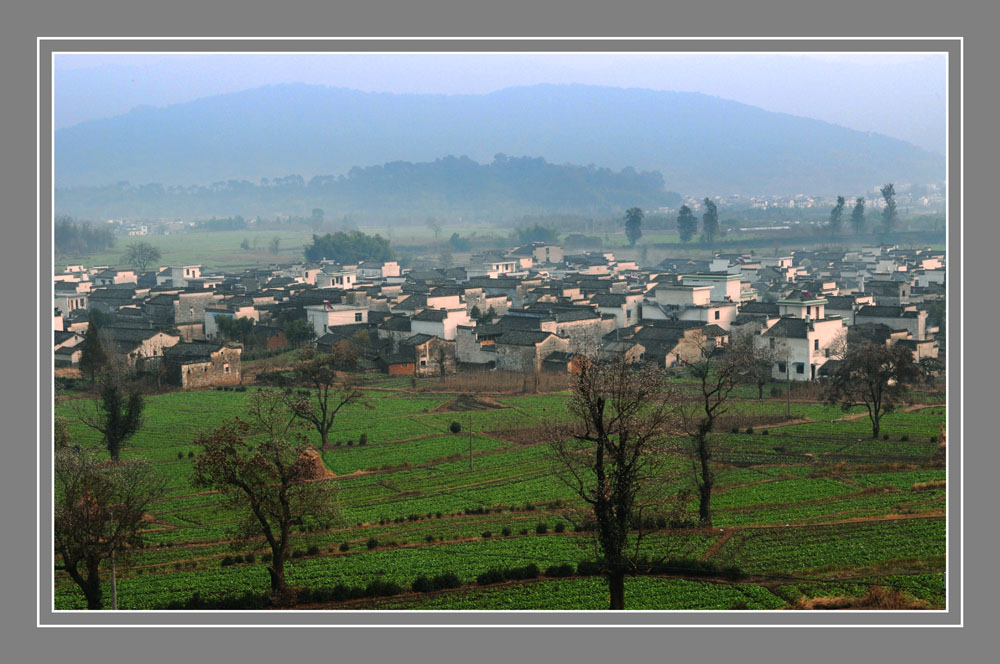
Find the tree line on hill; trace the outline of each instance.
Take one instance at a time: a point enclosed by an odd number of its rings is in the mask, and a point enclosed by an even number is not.
[[[562,211],[610,211],[634,200],[652,208],[677,205],[681,197],[667,190],[659,172],[639,172],[629,167],[617,172],[607,168],[549,163],[542,158],[496,156],[491,163],[480,164],[467,157],[450,156],[426,163],[396,162],[362,168],[354,167],[344,175],[320,175],[307,180],[298,174],[262,181],[231,180],[204,186],[166,186],[156,183],[134,186],[125,182],[107,186],[63,188],[56,189],[56,209],[79,216],[145,218],[288,214],[309,215],[311,210],[321,208],[333,214],[373,214],[412,217],[416,215],[445,214],[471,216],[477,218],[507,218],[528,213],[535,214]]]

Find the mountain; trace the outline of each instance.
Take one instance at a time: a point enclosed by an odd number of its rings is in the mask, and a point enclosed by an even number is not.
[[[440,214],[465,218],[496,220],[535,214],[568,213],[616,214],[636,204],[645,208],[677,207],[682,199],[677,193],[666,191],[662,177],[658,172],[637,172],[629,167],[618,172],[603,168],[551,164],[540,158],[513,158],[498,154],[490,164],[479,164],[467,157],[450,156],[427,163],[394,162],[379,166],[352,169],[344,176],[316,176],[308,181],[296,174],[256,184],[245,180],[221,182],[208,186],[170,187],[154,184],[135,186],[122,183],[100,187],[60,188],[56,190],[56,214],[87,218],[129,217],[134,218],[194,217],[241,215],[271,218],[280,215],[310,216],[317,207],[330,217],[349,216],[360,220],[370,215],[408,219]]]
[[[626,168],[660,172],[668,189],[692,195],[808,193],[822,195],[863,193],[884,182],[938,183],[944,179],[944,158],[904,142],[879,135],[851,130],[817,120],[772,112],[703,94],[577,85],[544,85],[510,88],[484,95],[389,94],[297,84],[281,84],[214,96],[161,108],[139,107],[124,115],[81,123],[55,132],[57,186],[103,185],[121,181],[183,185],[299,174],[304,177],[345,174],[350,168],[398,161],[427,162],[449,153],[486,163],[497,153],[539,156],[555,163],[596,164],[618,170]]]

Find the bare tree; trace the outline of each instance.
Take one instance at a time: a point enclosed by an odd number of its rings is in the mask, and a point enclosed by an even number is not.
[[[344,408],[354,403],[363,403],[364,395],[355,379],[340,373],[337,368],[343,359],[331,354],[323,354],[308,348],[302,355],[300,360],[294,367],[296,379],[308,385],[312,393],[310,398],[293,404],[294,413],[300,418],[310,423],[320,435],[322,447],[328,446],[329,434],[337,414]]]
[[[146,461],[135,461],[124,463],[101,461],[93,452],[76,450],[67,445],[56,450],[54,460],[55,496],[53,533],[55,552],[60,558],[60,569],[65,570],[83,592],[90,610],[103,609],[103,594],[101,576],[102,563],[141,544],[143,519],[150,504],[163,493],[164,484]]]
[[[297,408],[277,392],[254,392],[249,402],[246,420],[235,418],[195,440],[203,449],[194,462],[194,486],[220,490],[243,516],[234,533],[238,541],[244,542],[263,537],[271,548],[272,556],[269,567],[272,599],[277,604],[285,603],[291,599],[285,578],[285,563],[289,555],[292,528],[309,523],[327,527],[336,517],[334,485],[328,480],[315,451],[297,429]]]
[[[743,375],[745,382],[756,387],[758,391],[758,399],[763,399],[763,387],[772,381],[772,374],[774,365],[781,356],[779,350],[766,345],[755,343],[756,334],[748,332],[734,336],[731,349],[747,361]]]
[[[876,438],[880,431],[882,417],[891,412],[908,397],[910,384],[919,379],[921,373],[910,350],[897,345],[890,346],[864,341],[849,345],[837,364],[826,387],[826,400],[832,404],[838,403],[846,410],[858,403],[865,404],[872,427],[872,437]]]
[[[602,362],[595,353],[581,357],[579,373],[575,376],[568,408],[568,423],[552,425],[549,435],[555,456],[566,470],[562,478],[592,510],[598,553],[609,585],[611,610],[625,609],[624,578],[638,571],[640,545],[643,537],[642,492],[650,490],[662,474],[661,462],[666,454],[665,438],[676,429],[676,401],[673,394],[664,390],[664,373],[651,365],[636,367],[622,355]]]
[[[149,264],[160,260],[162,256],[160,250],[147,242],[137,242],[127,246],[124,258],[125,263],[135,267],[140,273],[144,273]]]
[[[683,408],[683,419],[688,436],[694,481],[699,495],[699,521],[702,526],[711,526],[711,494],[714,483],[714,471],[712,467],[713,448],[711,437],[717,419],[728,411],[730,397],[734,389],[744,380],[751,359],[746,356],[747,348],[744,344],[723,348],[710,343],[702,334],[695,342],[699,349],[699,360],[680,360],[696,381],[698,392],[697,402]]]

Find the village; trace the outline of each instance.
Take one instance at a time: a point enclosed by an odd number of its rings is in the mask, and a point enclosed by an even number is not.
[[[696,358],[708,346],[725,345],[738,338],[752,338],[754,346],[772,354],[772,380],[811,381],[827,376],[848,342],[860,338],[912,350],[914,362],[937,360],[943,346],[937,320],[943,319],[946,274],[944,252],[883,246],[833,252],[798,251],[772,256],[716,252],[711,259],[667,258],[654,267],[616,259],[612,252],[567,254],[557,244],[535,243],[503,251],[473,254],[465,267],[401,269],[396,261],[343,265],[328,261],[271,266],[239,272],[215,272],[201,265],[168,266],[146,271],[71,264],[54,277],[54,352],[56,368],[78,368],[90,320],[98,319],[101,338],[134,371],[160,374],[167,383],[183,388],[237,385],[244,381],[240,357],[247,352],[273,353],[305,345],[351,357],[350,368],[396,375],[435,376],[471,371],[498,371],[530,374],[572,372],[579,354],[620,355],[665,369]]]

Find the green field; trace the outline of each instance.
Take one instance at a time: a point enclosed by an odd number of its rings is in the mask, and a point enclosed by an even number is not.
[[[328,530],[296,533],[287,581],[299,590],[364,585],[376,581],[398,583],[406,592],[389,598],[324,603],[322,608],[489,609],[602,609],[607,607],[607,586],[599,577],[546,577],[548,567],[594,559],[593,535],[574,531],[572,512],[580,506],[543,439],[535,437],[539,426],[565,414],[566,394],[497,396],[500,408],[450,413],[446,407],[455,395],[405,391],[410,381],[397,385],[375,381],[366,403],[342,412],[321,457],[337,478],[341,520]],[[755,426],[753,433],[722,431],[715,436],[717,485],[713,498],[715,528],[710,530],[658,528],[643,541],[643,551],[651,557],[695,559],[741,568],[747,576],[737,581],[673,576],[633,577],[625,582],[629,609],[781,609],[802,597],[862,595],[871,584],[898,588],[936,608],[944,607],[944,488],[914,485],[945,480],[945,470],[930,464],[946,413],[943,405],[888,416],[883,427],[890,440],[866,438],[867,419],[838,420],[858,414],[819,404],[793,402],[791,415],[805,424]],[[117,575],[120,609],[159,609],[188,600],[195,592],[207,599],[268,591],[264,542],[234,549],[229,542],[237,516],[216,495],[191,488],[196,435],[240,413],[256,386],[245,392],[209,390],[168,393],[147,397],[146,426],[130,443],[123,456],[149,459],[168,482],[168,494],[155,504],[145,535],[147,547],[134,551]],[[535,563],[543,573],[536,579],[480,587],[475,579],[491,568],[519,567]],[[73,419],[80,397],[58,401],[55,414],[66,418],[75,443],[96,448],[100,437]],[[667,459],[660,480],[666,493],[690,487],[689,461],[678,454]],[[780,399],[735,401],[732,412],[749,418],[782,415],[786,404]],[[83,609],[83,594],[63,572],[57,572],[54,591],[57,609]],[[454,572],[462,586],[426,594],[408,591],[415,578]],[[244,561],[224,566],[222,561],[237,554]],[[469,465],[469,422],[472,426],[472,469]],[[454,420],[463,426],[458,435],[447,430]],[[379,543],[370,551],[365,543],[372,537]]]

